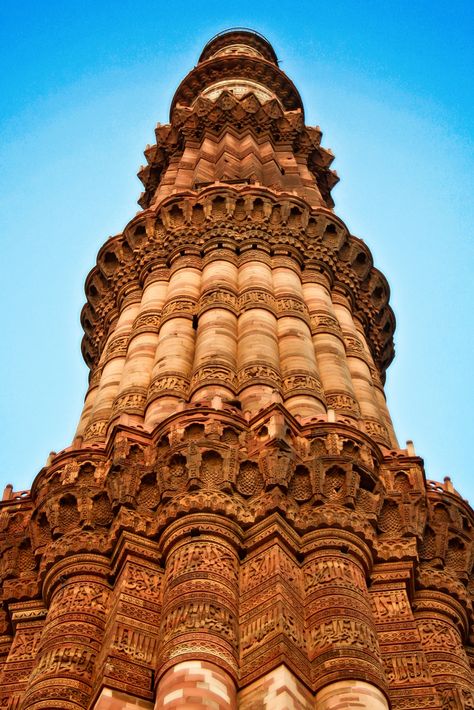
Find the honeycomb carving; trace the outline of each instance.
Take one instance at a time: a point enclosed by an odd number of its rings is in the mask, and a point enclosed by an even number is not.
[[[258,464],[250,461],[245,461],[240,464],[236,485],[238,492],[247,497],[252,496],[260,492],[263,488],[263,477],[260,471]]]
[[[288,492],[293,498],[299,502],[304,502],[309,500],[312,495],[312,485],[309,470],[305,467],[300,465],[295,468],[293,475],[290,480]]]

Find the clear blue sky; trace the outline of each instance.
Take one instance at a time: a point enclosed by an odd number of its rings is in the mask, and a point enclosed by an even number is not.
[[[427,477],[439,480],[450,474],[460,492],[474,502],[472,454],[474,254],[473,223],[473,63],[474,2],[451,0],[333,0],[329,2],[162,2],[42,0],[20,2],[2,1],[0,8],[0,227],[2,256],[1,371],[2,395],[0,487],[11,481],[16,490],[29,487],[51,449],[58,451],[71,443],[87,384],[87,372],[81,358],[79,313],[84,301],[83,282],[107,236],[120,232],[136,211],[141,185],[135,176],[146,144],[154,141],[154,123],[167,121],[170,100],[180,80],[196,62],[202,47],[214,33],[234,25],[250,26],[268,37],[304,99],[307,123],[323,127],[323,144],[333,150],[341,183],[333,190],[337,214],[370,246],[376,264],[389,279],[397,321],[396,358],[389,371],[387,387],[388,400],[401,445],[410,437],[426,463]]]

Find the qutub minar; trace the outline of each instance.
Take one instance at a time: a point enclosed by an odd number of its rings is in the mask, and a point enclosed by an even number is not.
[[[213,37],[173,97],[170,125],[157,125],[155,145],[146,147],[141,210],[120,234],[106,241],[86,282],[83,353],[92,374],[74,443],[48,460],[28,491],[16,492],[8,485],[0,509],[0,708],[31,710],[47,709],[336,710],[474,709],[473,561],[474,513],[446,478],[442,485],[428,480],[412,445],[399,449],[385,401],[383,381],[393,355],[394,316],[388,304],[389,288],[367,248],[333,212],[331,153],[320,146],[321,130],[305,126],[302,101],[267,40],[253,31],[234,29]]]

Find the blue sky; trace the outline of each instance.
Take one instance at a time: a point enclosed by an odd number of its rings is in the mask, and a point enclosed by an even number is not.
[[[59,451],[71,442],[87,385],[87,370],[81,359],[79,313],[84,301],[83,282],[107,236],[120,232],[136,212],[141,185],[136,177],[146,143],[153,143],[155,122],[167,122],[170,101],[179,81],[195,64],[203,46],[214,33],[233,25],[252,27],[270,39],[286,71],[302,93],[308,124],[322,126],[324,147],[332,148],[341,182],[333,192],[337,212],[354,234],[364,239],[391,285],[393,306],[397,319],[396,358],[389,370],[386,390],[399,441],[414,440],[416,450],[425,460],[427,477],[439,480],[449,474],[462,495],[474,502],[474,480],[470,462],[472,451],[474,255],[473,222],[473,62],[474,2],[401,0],[309,2],[168,3],[156,2],[27,1],[20,3],[3,0],[0,6],[0,218],[3,301],[0,327],[2,388],[1,403],[0,488],[12,481],[16,490],[28,488],[51,450]]]

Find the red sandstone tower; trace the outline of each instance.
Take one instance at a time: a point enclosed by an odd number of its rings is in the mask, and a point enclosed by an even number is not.
[[[170,124],[156,127],[156,144],[145,149],[147,164],[139,173],[145,189],[139,203],[143,209],[120,234],[106,241],[86,282],[83,353],[92,374],[74,444],[50,459],[27,492],[15,493],[8,486],[0,510],[0,709],[176,710],[330,710],[356,708],[369,710],[474,709],[472,609],[474,512],[449,483],[427,482],[421,461],[411,448],[398,448],[384,396],[384,373],[393,356],[394,321],[386,279],[374,267],[370,251],[333,212],[331,153],[320,146],[321,130],[305,126],[303,106],[296,87],[279,68],[273,47],[262,36],[246,30],[231,30],[213,38],[172,99]]]

